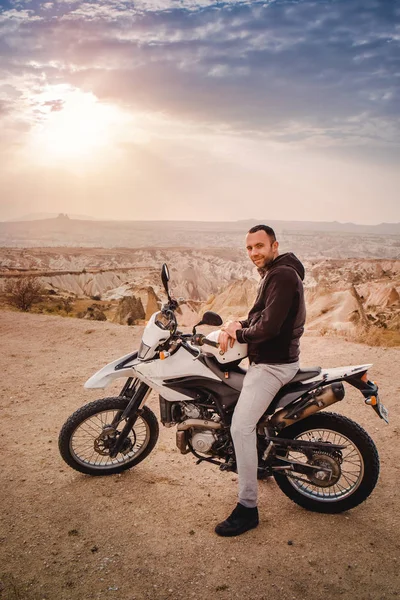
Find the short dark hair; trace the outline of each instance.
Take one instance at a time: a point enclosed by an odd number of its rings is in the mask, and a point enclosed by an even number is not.
[[[272,242],[276,242],[276,238],[274,230],[270,227],[266,225],[262,224],[258,224],[260,225],[253,226],[248,232],[249,233],[255,233],[259,231],[265,231],[266,234],[271,238]]]

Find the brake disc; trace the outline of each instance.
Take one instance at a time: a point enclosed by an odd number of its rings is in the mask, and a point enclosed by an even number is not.
[[[108,456],[110,449],[112,445],[115,441],[117,436],[116,437],[117,432],[114,428],[110,426],[106,426],[98,437],[94,441],[94,450],[99,454],[104,456]]]
[[[121,433],[112,426],[106,426],[98,437],[94,441],[94,450],[99,454],[105,456],[109,456],[111,448],[116,443],[117,436]],[[130,437],[126,437],[119,452],[124,455],[128,454],[132,449],[134,445],[136,439],[133,431],[131,433],[135,439],[130,439]]]

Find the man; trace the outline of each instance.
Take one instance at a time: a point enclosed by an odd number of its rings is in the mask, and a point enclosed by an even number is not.
[[[235,449],[239,486],[238,504],[229,517],[214,528],[217,534],[223,536],[232,536],[241,534],[258,525],[257,492],[257,471],[258,465],[256,429],[257,423],[281,387],[290,381],[299,369],[299,340],[304,331],[305,315],[305,308],[303,288],[304,267],[294,254],[290,253],[279,255],[279,246],[273,229],[265,225],[258,225],[250,229],[246,237],[246,246],[249,257],[257,267],[261,278],[256,299],[246,321],[229,322],[223,326],[219,339],[220,348],[223,353],[236,339],[241,343],[248,343],[248,350],[250,366],[244,379],[243,388],[234,411],[231,427],[231,433]]]

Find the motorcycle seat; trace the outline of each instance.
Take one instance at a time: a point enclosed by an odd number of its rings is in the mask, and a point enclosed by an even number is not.
[[[247,371],[245,368],[239,367],[239,365],[235,365],[228,373],[217,361],[214,357],[205,356],[204,359],[210,370],[218,376],[230,387],[238,391],[241,391],[243,383],[243,379]],[[301,382],[317,376],[321,373],[321,367],[313,367],[307,368],[299,369],[295,376],[284,388],[291,385],[291,384]],[[227,373],[227,378],[224,374]]]
[[[311,368],[307,368],[299,369],[295,376],[289,383],[289,384],[303,381],[313,378],[317,376],[321,373],[321,367],[309,367]]]
[[[310,379],[317,376],[321,373],[321,367],[312,367],[308,368],[299,369],[295,376],[289,383],[294,383],[299,382]],[[247,369],[237,365],[230,370],[232,371],[244,375],[247,373]]]

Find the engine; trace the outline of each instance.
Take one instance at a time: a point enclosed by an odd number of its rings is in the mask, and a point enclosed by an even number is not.
[[[217,439],[217,436],[213,429],[201,428],[194,427],[193,429],[188,430],[188,440],[193,449],[197,452],[203,453],[207,453],[211,450],[212,446]],[[197,406],[192,403],[184,403],[182,406],[183,414],[189,419],[206,419],[207,415],[204,408]]]
[[[186,416],[188,418],[198,419],[199,418],[203,416],[204,410],[202,411],[201,407],[196,406],[192,403],[183,403],[181,404],[183,412]]]
[[[201,404],[191,402],[178,402],[172,403],[167,401],[160,396],[160,407],[161,421],[165,426],[170,427],[177,424],[176,443],[181,453],[185,454],[191,451],[197,454],[213,456],[225,457],[226,453],[230,453],[228,449],[231,445],[230,438],[222,425],[221,420],[212,403],[206,401]]]
[[[191,436],[189,434],[189,441],[192,447],[196,452],[203,453],[209,453],[214,443],[218,438],[217,434],[212,430],[203,429],[199,431],[195,431]]]
[[[200,405],[192,402],[171,402],[166,400],[161,396],[159,396],[161,422],[165,427],[170,427],[180,423],[188,419],[197,419],[219,421],[219,417],[211,404],[205,403]]]

